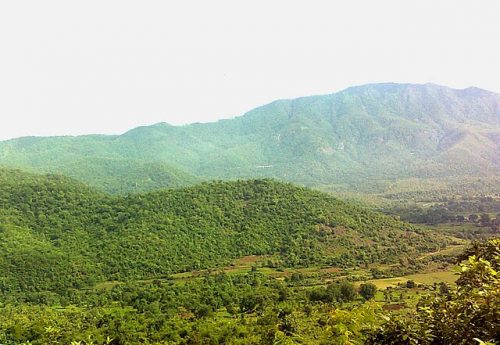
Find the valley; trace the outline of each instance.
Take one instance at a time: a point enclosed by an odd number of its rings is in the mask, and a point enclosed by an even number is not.
[[[378,343],[376,327],[385,327],[383,332],[399,332],[390,323],[383,325],[384,318],[413,313],[421,299],[434,295],[453,296],[458,276],[457,256],[469,247],[470,239],[491,238],[495,234],[487,225],[473,222],[435,225],[409,224],[353,202],[342,201],[325,193],[269,179],[207,182],[193,186],[125,196],[107,194],[65,176],[36,174],[10,169],[0,169],[0,266],[2,274],[0,285],[0,339],[7,344],[212,344],[270,344],[279,341],[310,344],[341,343],[347,339],[344,331],[349,330],[349,339]],[[495,200],[486,199],[481,207],[496,207]],[[476,211],[477,203],[467,201],[468,211]]]
[[[327,95],[275,101],[232,119],[178,126],[161,123],[132,129],[121,135],[99,135],[19,138],[0,142],[0,343],[9,345],[262,344],[420,344],[424,345],[469,344],[480,339],[483,344],[494,344],[499,334],[500,194],[500,95],[476,88],[459,90],[433,84],[385,84],[362,85]]]

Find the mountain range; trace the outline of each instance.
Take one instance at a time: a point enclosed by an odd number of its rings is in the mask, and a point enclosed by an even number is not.
[[[315,187],[339,184],[361,184],[367,181],[412,178],[455,178],[463,176],[498,176],[500,169],[500,94],[472,87],[460,90],[432,84],[417,85],[385,83],[352,87],[333,94],[276,101],[252,110],[242,116],[210,123],[198,123],[181,126],[174,126],[164,123],[135,128],[121,135],[96,135],[53,137],[26,137],[0,142],[0,165],[44,172],[61,173],[80,180],[103,190],[114,193],[142,192],[161,188],[191,185],[202,180],[256,178],[268,177]]]

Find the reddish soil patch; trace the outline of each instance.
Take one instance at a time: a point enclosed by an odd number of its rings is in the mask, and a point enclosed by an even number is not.
[[[395,311],[393,310],[398,310],[402,309],[406,307],[406,304],[404,303],[400,303],[396,304],[389,304],[383,305],[383,309],[386,310]]]
[[[337,273],[341,271],[341,269],[336,267],[331,267],[329,268],[324,268],[320,269],[321,272],[328,273]]]
[[[251,265],[259,261],[262,257],[263,256],[251,255],[249,256],[245,256],[235,260],[234,265],[237,266],[246,266]]]

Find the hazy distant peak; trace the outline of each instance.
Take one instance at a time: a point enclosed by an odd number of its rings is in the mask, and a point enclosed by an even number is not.
[[[386,82],[381,83],[376,83],[366,84],[355,86],[349,87],[336,93],[342,93],[346,92],[353,93],[360,93],[364,92],[368,90],[372,90],[380,92],[391,92],[396,91],[415,90],[419,90],[423,91],[428,90],[444,91],[455,92],[465,92],[471,94],[475,94],[479,95],[483,94],[496,95],[494,92],[483,89],[473,86],[462,89],[453,88],[446,86],[430,82],[423,84],[402,83]]]
[[[124,133],[123,136],[129,136],[146,131],[159,130],[164,131],[162,130],[168,129],[176,127],[166,122],[161,122],[150,125],[145,125],[136,127]]]
[[[379,83],[356,86],[336,93],[281,100],[256,108],[237,118],[195,125],[173,126],[165,122],[135,128],[118,137],[97,137],[33,138],[0,143],[0,164],[37,169],[42,171],[61,172],[112,191],[148,190],[160,186],[182,185],[194,181],[193,177],[226,179],[257,177],[271,177],[311,185],[323,185],[342,182],[362,181],[367,178],[438,177],[469,175],[495,175],[500,168],[500,95],[474,87],[458,90],[430,83],[422,84]]]

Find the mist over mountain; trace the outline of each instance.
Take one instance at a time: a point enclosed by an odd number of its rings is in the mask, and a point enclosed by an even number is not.
[[[279,100],[252,110],[240,117],[209,123],[174,126],[163,123],[133,129],[119,136],[94,135],[73,137],[28,137],[0,142],[0,164],[39,171],[63,173],[105,190],[113,192],[138,192],[167,187],[175,187],[190,184],[199,179],[224,179],[270,177],[313,186],[386,179],[473,176],[495,176],[500,170],[500,95],[477,88],[458,90],[432,84],[419,85],[385,83],[354,87],[328,95],[306,97],[290,100]]]

